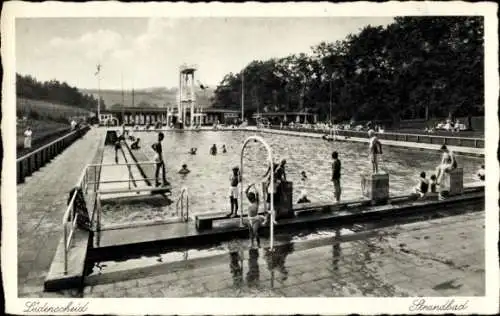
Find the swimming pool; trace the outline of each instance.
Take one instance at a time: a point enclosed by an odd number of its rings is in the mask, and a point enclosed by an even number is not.
[[[366,144],[350,142],[327,142],[321,139],[242,131],[193,131],[175,132],[166,132],[163,144],[164,157],[167,168],[167,177],[173,186],[172,196],[175,200],[184,186],[189,190],[190,214],[218,211],[229,211],[229,181],[232,167],[239,166],[241,146],[246,138],[253,135],[261,136],[271,147],[276,158],[287,160],[286,171],[287,179],[293,182],[294,191],[293,200],[298,200],[301,191],[305,190],[311,202],[326,202],[333,201],[333,187],[331,181],[331,152],[336,150],[342,163],[342,199],[353,199],[361,197],[360,174],[371,171],[371,165],[368,160]],[[390,195],[408,194],[415,185],[420,172],[425,171],[429,177],[434,171],[440,159],[439,153],[426,151],[410,151],[406,149],[385,146],[380,168],[390,174]],[[117,223],[138,220],[163,219],[175,212],[175,204],[163,207],[143,204],[132,205],[103,205],[103,223]],[[265,148],[259,143],[250,143],[247,147],[244,162],[244,185],[258,181],[267,169]],[[475,174],[483,159],[462,157],[458,156],[458,163],[464,170],[464,183],[477,181]],[[141,139],[143,152],[152,159],[154,155],[150,145],[157,139],[157,132],[140,132],[135,135]],[[191,172],[185,176],[176,173],[186,163]],[[209,149],[214,143],[217,147],[219,153],[215,156],[209,155]],[[195,146],[198,150],[196,155],[190,155],[188,150]],[[306,181],[301,180],[301,171],[305,171],[308,177]],[[228,152],[223,154],[221,149],[224,143]]]

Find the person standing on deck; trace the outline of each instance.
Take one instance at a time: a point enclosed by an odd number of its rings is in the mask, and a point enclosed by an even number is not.
[[[151,148],[155,151],[155,157],[154,159],[156,163],[155,179],[156,187],[160,186],[159,179],[159,177],[160,167],[162,171],[163,186],[166,186],[171,184],[166,180],[166,176],[165,163],[163,159],[162,149],[162,145],[161,142],[162,142],[164,138],[164,134],[160,132],[159,134],[158,132],[158,142],[154,143]]]
[[[232,170],[233,174],[230,178],[230,193],[229,191],[230,199],[230,205],[231,211],[229,215],[226,217],[230,217],[232,216],[237,217],[238,215],[238,208],[239,184],[241,181],[241,176],[238,167],[234,167]]]
[[[382,155],[382,146],[379,140],[376,136],[374,130],[370,129],[368,132],[368,135],[370,139],[369,142],[369,153],[370,159],[372,163],[372,173],[377,174],[378,172],[378,155]]]
[[[24,133],[24,148],[27,149],[31,149],[32,145],[32,131],[31,127],[28,126]]]
[[[336,202],[340,202],[341,192],[341,186],[340,182],[341,172],[341,162],[338,158],[338,153],[339,152],[335,151],[332,154],[332,160],[333,158],[332,167],[332,179],[334,190],[334,195]]]
[[[115,155],[115,163],[118,164],[118,162],[119,164],[118,153],[121,149],[121,136],[117,138],[115,144],[114,143]]]

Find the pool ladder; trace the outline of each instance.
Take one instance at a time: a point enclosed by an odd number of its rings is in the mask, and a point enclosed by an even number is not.
[[[181,191],[181,193],[176,203],[176,215],[181,217],[182,221],[187,222],[189,219],[189,196],[187,187],[183,187]],[[180,216],[179,213],[179,204],[180,206]],[[186,203],[184,203],[184,200],[186,200]]]

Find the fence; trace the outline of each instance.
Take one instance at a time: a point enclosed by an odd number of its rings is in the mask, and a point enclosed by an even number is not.
[[[455,146],[459,146],[479,148],[484,148],[484,139],[480,138],[459,137],[451,136],[441,136],[425,134],[415,134],[397,133],[386,132],[377,134],[378,139],[400,141],[435,144],[443,144]],[[272,129],[278,129],[291,131],[324,134],[331,132],[327,129],[294,128],[286,127],[280,128],[277,126],[271,126]],[[366,131],[340,130],[336,130],[337,136],[342,136],[364,138],[368,138],[368,135]]]
[[[53,158],[59,154],[76,140],[82,137],[90,128],[89,126],[85,126],[59,138],[50,143],[39,148],[21,157],[16,160],[17,172],[17,184],[24,182],[25,178],[38,170]]]

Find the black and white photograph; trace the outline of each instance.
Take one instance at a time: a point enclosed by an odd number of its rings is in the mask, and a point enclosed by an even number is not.
[[[493,3],[364,3],[329,3],[234,4],[10,3],[2,11],[2,58],[4,65],[2,112],[2,271],[7,313],[20,314],[290,314],[410,313],[495,314],[499,309],[498,208],[498,63],[497,6]]]

